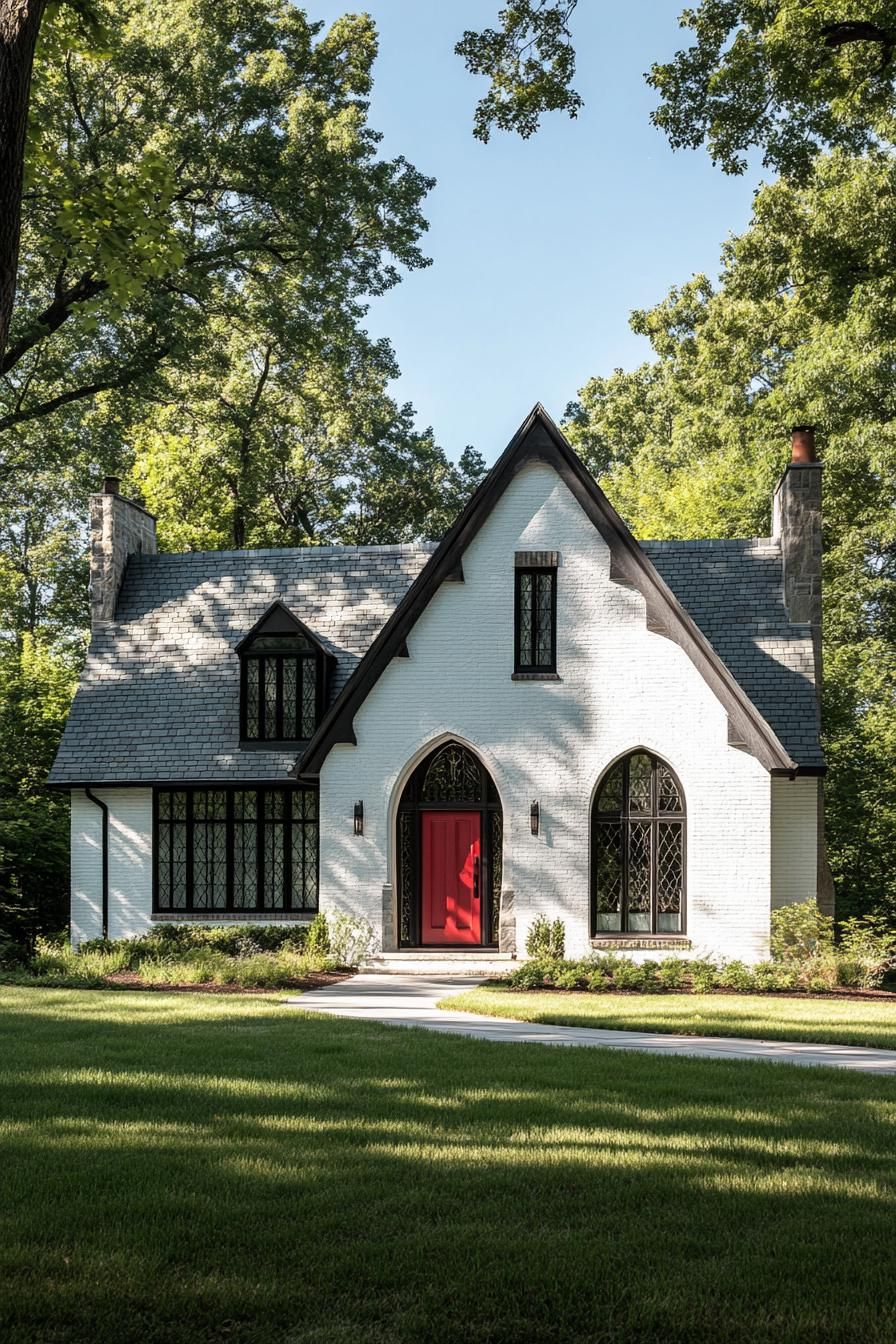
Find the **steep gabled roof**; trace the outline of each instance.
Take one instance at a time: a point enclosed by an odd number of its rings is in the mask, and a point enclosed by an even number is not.
[[[332,704],[294,769],[299,776],[316,775],[334,744],[356,742],[353,725],[355,715],[393,657],[407,656],[407,636],[443,582],[458,578],[464,553],[515,476],[530,463],[543,463],[554,468],[611,550],[610,579],[640,591],[647,604],[647,628],[674,641],[683,649],[729,714],[729,743],[752,753],[769,772],[793,773],[799,768],[770,726],[631,533],[545,409],[537,403],[387,621]]]

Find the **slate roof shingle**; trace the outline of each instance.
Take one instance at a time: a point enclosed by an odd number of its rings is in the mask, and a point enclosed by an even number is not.
[[[51,784],[285,780],[297,749],[239,748],[239,680],[235,673],[234,647],[278,597],[301,618],[337,660],[332,693],[336,695],[436,547],[426,544],[378,547],[332,547],[136,556],[129,559],[113,624],[97,628],[50,779]],[[642,548],[792,756],[802,766],[823,766],[814,683],[812,644],[809,627],[789,624],[783,603],[780,552],[776,541],[642,542]]]

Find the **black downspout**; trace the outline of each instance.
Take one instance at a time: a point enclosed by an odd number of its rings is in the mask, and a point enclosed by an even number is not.
[[[108,805],[93,793],[90,787],[85,787],[85,793],[87,798],[101,809],[102,815],[102,940],[108,940],[109,895],[108,872]]]

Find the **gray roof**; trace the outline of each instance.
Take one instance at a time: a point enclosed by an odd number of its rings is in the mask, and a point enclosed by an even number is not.
[[[434,549],[431,544],[382,547],[332,547],[136,556],[129,559],[113,622],[94,630],[86,665],[50,778],[52,784],[106,782],[283,780],[296,757],[296,749],[239,748],[239,682],[233,649],[277,598],[296,613],[337,659],[332,694],[337,694]],[[802,766],[821,766],[810,627],[789,624],[783,604],[780,551],[775,541],[643,542],[642,547],[790,754]]]
[[[746,540],[646,541],[639,544],[769,725],[794,761],[804,767],[824,766],[815,683],[813,646],[810,626],[790,623],[784,604],[780,545],[773,539],[762,538]]]
[[[129,559],[117,605],[115,623],[95,628],[84,669],[49,783],[102,782],[285,780],[297,749],[239,748],[239,685],[234,648],[277,598],[300,617],[337,661],[331,687],[336,694],[435,548],[431,544],[382,547],[329,547],[133,556]]]

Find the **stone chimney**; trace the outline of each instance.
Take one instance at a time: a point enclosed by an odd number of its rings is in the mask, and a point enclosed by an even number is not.
[[[90,495],[90,603],[92,628],[114,620],[117,600],[128,557],[133,554],[155,554],[157,550],[155,518],[140,505],[121,496],[119,492],[119,477],[105,477],[102,493]]]
[[[816,456],[814,427],[800,426],[791,430],[791,459],[774,492],[772,536],[779,541],[782,554],[784,599],[791,622],[809,624],[812,628],[816,665],[816,683],[820,689],[822,604],[822,466]]]

